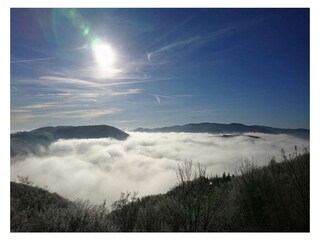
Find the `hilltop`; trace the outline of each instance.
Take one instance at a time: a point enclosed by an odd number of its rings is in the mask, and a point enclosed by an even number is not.
[[[117,140],[124,140],[130,135],[125,132],[117,128],[111,126],[105,125],[94,125],[90,126],[68,126],[46,127],[40,128],[30,131],[14,133],[10,135],[11,139],[11,157],[19,155],[25,155],[30,153],[35,154],[39,152],[43,149],[47,147],[52,143],[60,139],[81,139],[104,138],[113,138]]]
[[[235,134],[254,133],[277,134],[286,134],[300,138],[309,139],[309,129],[287,129],[270,127],[266,126],[252,125],[250,126],[239,123],[222,124],[220,123],[188,123],[190,124],[173,126],[158,128],[148,129],[150,128],[138,128],[133,131],[140,132],[160,132],[164,133],[171,132],[176,132],[199,133],[224,134]]]

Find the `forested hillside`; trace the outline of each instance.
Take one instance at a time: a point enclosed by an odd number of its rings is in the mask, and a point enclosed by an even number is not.
[[[105,125],[93,125],[89,126],[68,126],[48,127],[40,128],[30,131],[14,133],[10,135],[11,145],[11,158],[19,155],[23,156],[29,154],[39,154],[45,150],[51,143],[60,139],[81,139],[104,138],[113,138],[119,140],[124,140],[130,135],[125,132],[121,130],[111,126]]]
[[[268,165],[263,167],[258,167],[249,162],[245,162],[235,174],[225,173],[221,176],[208,176],[205,168],[199,165],[195,165],[190,161],[186,161],[178,165],[177,174],[177,185],[165,194],[153,195],[139,198],[137,193],[122,193],[119,199],[111,205],[111,209],[107,208],[105,202],[98,206],[86,201],[79,200],[72,202],[38,187],[34,187],[28,179],[20,177],[20,183],[11,183],[11,231],[36,232],[46,232],[50,231],[65,232],[102,232],[114,231],[129,232],[133,231],[152,232],[174,232],[178,231],[195,232],[274,231],[309,232],[310,200],[310,168],[309,153],[287,155],[283,152],[281,160],[271,159]]]

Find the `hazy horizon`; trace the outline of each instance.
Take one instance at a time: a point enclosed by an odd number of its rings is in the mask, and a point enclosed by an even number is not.
[[[138,128],[142,128],[151,129],[176,126],[181,126],[189,124],[195,124],[210,123],[214,123],[212,122],[193,122],[191,123],[187,123],[177,124],[162,126],[154,126],[150,125],[149,127],[145,126],[129,127],[123,127],[111,126],[117,128],[124,131],[129,131],[129,132],[137,129]],[[89,126],[102,125],[106,125],[110,126],[112,125],[102,123],[101,124],[97,124],[91,125],[93,124],[74,125],[57,125],[45,126],[41,126],[33,128],[27,129],[22,129],[14,130],[16,129],[11,129],[11,133],[14,133],[22,131],[30,131],[41,128],[46,127],[50,127],[69,126]],[[249,126],[254,126],[259,124],[247,124],[235,122],[229,122],[225,123],[217,122],[213,122],[216,124],[241,124]],[[308,128],[291,128],[275,126],[260,125],[258,126],[263,126],[275,128],[290,129],[300,129],[311,130]]]

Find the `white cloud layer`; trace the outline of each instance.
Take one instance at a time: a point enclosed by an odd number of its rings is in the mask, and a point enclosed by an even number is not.
[[[288,153],[293,151],[295,144],[301,149],[305,147],[309,148],[309,141],[285,135],[253,134],[262,138],[256,139],[245,136],[223,138],[217,135],[197,133],[131,133],[130,137],[124,141],[119,141],[112,139],[98,139],[60,140],[51,144],[45,156],[29,156],[22,161],[16,161],[11,166],[11,180],[16,180],[17,175],[27,176],[36,184],[40,186],[47,185],[49,190],[57,193],[71,200],[78,198],[89,199],[95,203],[101,203],[105,197],[109,204],[118,199],[120,192],[131,191],[138,191],[140,196],[149,194],[164,193],[176,184],[176,171],[178,162],[186,159],[198,162],[207,167],[208,174],[220,174],[225,171],[233,173],[236,168],[246,159],[253,160],[256,164],[261,165],[267,164],[271,156],[275,156],[279,161],[282,147]]]

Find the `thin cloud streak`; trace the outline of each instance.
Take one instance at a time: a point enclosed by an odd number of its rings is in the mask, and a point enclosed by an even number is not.
[[[46,103],[42,104],[36,104],[24,106],[24,108],[29,109],[43,109],[51,107],[53,107],[56,105],[53,103]]]
[[[158,54],[162,52],[168,51],[175,48],[189,44],[194,42],[199,41],[200,37],[195,37],[181,41],[176,42],[162,47],[152,52],[147,53],[147,57],[149,62],[151,62],[151,57]]]
[[[146,54],[147,56],[148,61],[151,62],[153,57],[162,53],[170,51],[184,46],[193,44],[198,43],[205,43],[219,39],[224,36],[228,33],[234,28],[230,27],[227,27],[214,32],[208,35],[204,36],[196,36],[183,40],[172,43],[155,50]]]
[[[168,80],[172,80],[174,78],[155,78],[153,79],[140,80],[134,81],[118,82],[103,84],[103,86],[115,86],[119,85],[134,84],[144,83],[151,82],[164,81]]]
[[[30,112],[30,110],[22,109],[11,109],[11,113],[23,113]]]
[[[156,100],[159,105],[161,102],[161,98],[172,99],[177,98],[192,97],[198,96],[199,95],[188,94],[184,94],[168,95],[162,95],[154,94],[150,93],[149,95],[153,96]]]
[[[40,80],[44,80],[49,81],[56,83],[73,84],[78,85],[82,85],[92,87],[101,88],[102,85],[98,83],[90,81],[80,79],[76,78],[61,77],[53,76],[43,76],[39,77]]]
[[[82,119],[91,120],[102,116],[114,114],[122,111],[121,109],[115,108],[106,108],[102,109],[98,108],[100,109],[93,109],[73,110],[57,111],[43,114],[26,112],[22,111],[14,112],[16,114],[10,118],[14,122],[34,121],[38,119],[58,119],[62,118],[67,119],[71,119],[84,120]]]
[[[132,84],[136,84],[150,82],[164,81],[168,80],[172,80],[174,78],[160,78],[148,79],[132,81],[119,81],[122,79],[118,79],[118,82],[104,83],[85,80],[78,78],[74,78],[55,76],[41,76],[37,79],[28,79],[18,80],[19,83],[24,84],[26,84],[47,85],[48,82],[55,84],[65,84],[81,86],[86,86],[98,88],[105,90],[103,87],[110,86],[114,86]]]
[[[9,62],[12,64],[21,63],[33,62],[40,61],[44,61],[56,59],[56,57],[47,57],[49,58],[44,58],[32,59],[18,60]]]
[[[153,95],[155,98],[158,104],[162,103],[161,102],[161,100],[160,96],[156,95]]]

